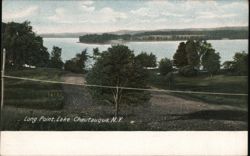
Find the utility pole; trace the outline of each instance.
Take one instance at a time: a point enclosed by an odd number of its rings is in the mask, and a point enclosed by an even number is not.
[[[4,103],[4,77],[5,65],[5,61],[6,51],[4,47],[2,54],[2,62],[1,77],[1,111],[2,111]]]

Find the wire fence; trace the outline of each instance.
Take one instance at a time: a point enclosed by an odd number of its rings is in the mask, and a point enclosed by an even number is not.
[[[213,95],[217,95],[234,96],[248,96],[248,94],[236,93],[230,93],[212,92],[206,92],[194,91],[190,91],[172,90],[161,89],[145,88],[135,88],[131,87],[115,86],[109,86],[93,84],[83,83],[72,83],[60,81],[55,81],[47,80],[35,79],[31,78],[21,77],[11,76],[5,75],[2,77],[10,79],[26,80],[27,81],[32,81],[46,83],[62,84],[71,85],[81,86],[90,87],[102,88],[117,89],[131,90],[144,91],[160,92],[171,93],[176,93],[193,94],[200,94]]]

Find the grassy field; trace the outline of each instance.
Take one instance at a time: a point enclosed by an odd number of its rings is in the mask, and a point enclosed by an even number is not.
[[[164,76],[158,75],[156,70],[152,70],[150,73],[150,77],[149,81],[150,85],[158,88],[167,89],[193,91],[215,92],[228,93],[239,93],[248,94],[248,80],[247,76],[236,76],[220,75],[216,75],[212,77],[204,75],[193,77],[185,77],[175,74],[173,83],[168,83]],[[199,100],[210,103],[215,104],[220,104],[234,106],[247,109],[247,96],[239,96],[217,95],[194,94],[174,93],[170,94],[184,98],[195,100]]]
[[[45,109],[61,109],[63,106],[63,99],[62,86],[59,84],[54,84],[35,82],[23,80],[11,79],[6,78],[5,80],[4,105],[10,105],[18,107],[32,108]],[[28,69],[16,70],[6,71],[5,75],[21,77],[31,78],[45,80],[53,80],[57,81],[60,80],[60,77],[62,73],[63,72],[55,69],[36,68],[38,69]]]
[[[173,94],[157,93],[152,93],[151,102],[149,106],[132,106],[121,105],[121,116],[125,118],[120,123],[81,123],[72,121],[75,116],[79,116],[83,118],[112,118],[114,115],[114,109],[113,105],[101,105],[90,102],[91,97],[87,97],[87,89],[81,86],[72,86],[34,82],[19,80],[5,79],[5,106],[2,115],[2,130],[89,130],[115,130],[132,130],[136,131],[147,130],[151,131],[172,130],[247,130],[247,98],[242,98],[230,96],[222,96],[191,94]],[[150,85],[158,88],[182,90],[240,93],[247,93],[247,77],[239,76],[231,76],[217,75],[213,77],[200,76],[191,78],[181,77],[175,74],[175,82],[169,86],[162,76],[157,75],[156,71],[151,72]],[[62,81],[62,75],[64,78],[67,73],[53,69],[34,69],[32,70],[26,69],[24,70],[7,72],[6,75],[35,78],[38,79]],[[71,118],[71,122],[39,122],[33,123],[24,121],[26,116],[40,118],[41,116],[58,118],[59,117],[67,117]],[[82,75],[69,75],[69,80],[78,80],[75,83],[80,79],[84,79]],[[204,101],[212,104],[205,104],[200,101]],[[227,108],[228,105],[234,107]],[[76,106],[80,107],[74,108]]]

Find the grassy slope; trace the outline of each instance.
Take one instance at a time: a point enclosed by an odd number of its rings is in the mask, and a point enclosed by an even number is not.
[[[9,78],[5,79],[5,105],[11,105],[19,107],[33,108],[46,109],[59,109],[63,107],[63,99],[62,88],[60,84],[51,84],[38,82],[26,81],[24,80],[8,79]],[[60,80],[60,77],[62,73],[63,72],[55,69],[36,68],[38,69],[26,69],[11,71],[7,71],[6,74],[7,75],[22,77],[32,78],[36,79],[53,80],[57,81]]]
[[[168,82],[164,79],[164,77],[156,74],[156,71],[151,71],[150,74],[150,80],[149,80],[151,85],[159,88],[168,89],[180,90],[195,91],[216,92],[231,93],[242,93],[247,94],[248,92],[248,81],[247,76],[234,76],[220,75],[216,75],[212,77],[205,76],[189,77],[184,77],[176,75],[174,77],[174,83],[173,83],[169,86]],[[210,103],[214,104],[218,104],[229,105],[247,109],[247,97],[245,96],[232,96],[212,95],[196,94],[192,94],[170,93],[172,94],[181,97],[194,100],[201,100]]]
[[[77,116],[100,118],[101,116],[97,111],[97,116],[94,114],[88,114],[80,112],[70,111],[62,109],[64,102],[64,97],[61,84],[54,84],[35,82],[20,80],[9,79],[5,79],[5,106],[1,116],[2,121],[1,122],[2,127],[0,128],[3,130],[129,130],[144,129],[143,126],[145,125],[132,125],[126,122],[118,123],[105,123],[101,124],[91,123],[85,123],[69,122],[40,122],[33,124],[29,122],[25,122],[24,120],[26,116],[32,117],[36,117],[40,118],[41,116],[50,117],[54,117],[56,118],[60,116],[65,117],[73,117]],[[26,69],[15,71],[10,71],[6,72],[6,75],[13,76],[32,78],[37,79],[48,80],[61,81],[61,76],[64,72],[54,69],[45,69]],[[109,117],[113,116],[112,108],[108,110],[112,112],[112,115]]]

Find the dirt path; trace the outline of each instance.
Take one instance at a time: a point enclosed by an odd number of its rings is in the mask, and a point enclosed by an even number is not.
[[[87,91],[83,86],[69,85],[63,85],[63,89],[65,97],[65,102],[64,109],[71,110],[82,110],[86,107],[90,105],[92,105],[92,101],[91,97]],[[62,79],[64,82],[82,84],[86,83],[85,82],[84,76],[81,74],[67,74],[63,76]]]

